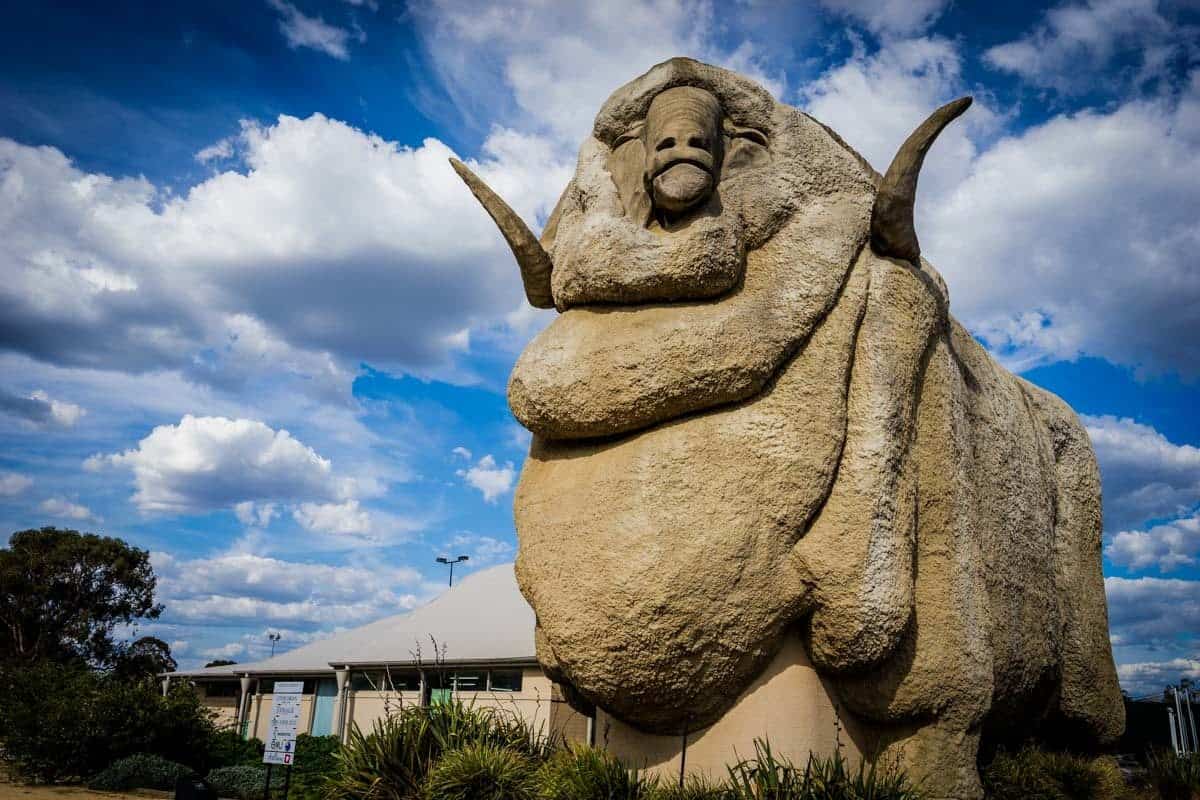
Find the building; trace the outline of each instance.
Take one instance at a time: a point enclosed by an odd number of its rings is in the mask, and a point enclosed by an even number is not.
[[[406,704],[428,705],[452,696],[476,707],[494,706],[511,710],[537,729],[580,742],[590,738],[591,720],[568,707],[557,687],[542,672],[535,658],[534,615],[518,589],[511,563],[472,574],[432,602],[412,612],[383,619],[292,650],[260,662],[170,673],[167,682],[184,679],[192,683],[222,724],[240,730],[244,736],[266,739],[275,680],[303,681],[300,730],[314,735],[338,735],[344,739],[353,724],[364,730],[390,710]]]

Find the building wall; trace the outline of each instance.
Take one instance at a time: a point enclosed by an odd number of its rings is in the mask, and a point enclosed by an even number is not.
[[[231,728],[236,725],[238,710],[237,704],[239,698],[235,696],[208,696],[208,686],[200,683],[197,687],[197,693],[202,704],[214,713],[214,722],[218,728]]]
[[[465,704],[479,708],[496,708],[510,711],[520,717],[534,729],[549,733],[551,725],[552,683],[537,667],[527,667],[522,670],[522,689],[518,692],[456,692],[454,696]],[[348,691],[346,719],[365,731],[369,730],[374,721],[405,705],[419,705],[421,700],[420,692],[386,692],[373,689],[355,691]]]
[[[588,719],[568,706],[550,680],[536,665],[522,668],[522,690],[515,692],[484,691],[476,692],[458,692],[454,695],[464,703],[479,708],[497,708],[517,715],[535,731],[580,742],[586,740]],[[368,732],[375,721],[407,705],[421,705],[420,691],[382,691],[375,689],[353,690],[347,686],[344,719],[346,731],[353,724]],[[247,707],[247,735],[265,741],[269,727],[273,697],[271,693],[255,693],[250,695]],[[203,683],[197,687],[205,704],[217,713],[221,724],[232,727],[237,723],[238,697],[208,697]],[[314,695],[304,694],[301,701],[300,732],[310,732],[313,719]],[[334,676],[332,669],[325,678]]]

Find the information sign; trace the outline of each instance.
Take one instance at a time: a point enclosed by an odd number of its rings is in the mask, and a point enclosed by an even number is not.
[[[303,681],[276,681],[273,692],[270,723],[262,763],[291,765],[294,761],[297,733],[299,724],[303,686]]]

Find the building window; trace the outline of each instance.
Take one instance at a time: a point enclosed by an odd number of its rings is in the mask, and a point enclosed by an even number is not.
[[[487,680],[487,673],[482,671],[458,672],[454,673],[454,687],[455,691],[472,693],[486,690]]]
[[[371,671],[373,672],[353,672],[351,675],[351,689],[355,691],[381,691],[385,689],[384,673]]]
[[[393,690],[404,692],[415,692],[420,690],[420,676],[419,672],[410,670],[403,670],[399,671],[393,670],[390,675]]]
[[[240,684],[236,682],[215,682],[203,684],[206,698],[224,698],[237,697],[239,693]]]
[[[522,684],[523,674],[521,670],[494,670],[490,672],[490,680],[489,687],[492,692],[519,692],[522,688]]]

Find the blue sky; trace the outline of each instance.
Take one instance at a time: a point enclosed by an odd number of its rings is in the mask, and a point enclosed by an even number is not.
[[[836,0],[806,4],[645,2],[486,4],[268,0],[248,3],[10,5],[0,35],[0,270],[0,525],[11,531],[49,523],[115,534],[153,552],[166,613],[140,630],[171,641],[182,664],[261,658],[275,630],[284,648],[417,605],[443,588],[436,555],[468,553],[471,569],[511,559],[515,549],[510,500],[529,439],[507,411],[503,391],[515,354],[550,317],[524,305],[516,269],[495,231],[445,163],[450,154],[465,158],[530,221],[543,222],[566,181],[593,114],[610,91],[660,60],[684,54],[743,71],[837,130],[879,169],[931,108],[966,92],[977,97],[972,111],[941,138],[924,169],[917,219],[925,254],[948,279],[952,310],[1007,366],[1061,395],[1083,415],[1099,454],[1106,490],[1105,564],[1116,652],[1125,688],[1145,694],[1184,674],[1200,678],[1200,61],[1200,7],[1192,0],[1095,0],[1054,5]]]

